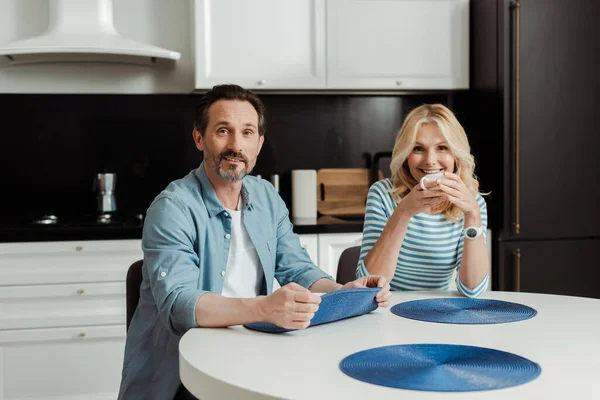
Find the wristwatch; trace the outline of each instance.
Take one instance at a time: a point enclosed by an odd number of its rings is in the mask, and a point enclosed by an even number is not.
[[[483,232],[483,228],[480,226],[481,227],[472,226],[468,226],[463,230],[463,234],[465,238],[470,240],[474,240],[480,236]]]

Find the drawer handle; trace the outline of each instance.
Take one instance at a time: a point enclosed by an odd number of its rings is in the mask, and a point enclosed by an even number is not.
[[[78,246],[75,247],[75,249],[78,253],[79,252],[83,250],[83,246],[78,245]]]
[[[83,295],[85,292],[85,290],[83,289],[78,289],[76,293],[79,295]]]
[[[78,335],[78,337],[82,338],[86,336],[85,332],[80,332]]]

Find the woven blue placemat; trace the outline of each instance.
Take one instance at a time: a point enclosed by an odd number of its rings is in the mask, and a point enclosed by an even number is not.
[[[537,311],[529,306],[503,301],[483,299],[461,298],[440,298],[409,301],[395,305],[391,308],[391,312],[399,316],[416,320],[431,322],[458,324],[495,324],[511,322],[529,319],[537,315]]]
[[[350,289],[342,289],[327,293],[321,296],[321,302],[318,310],[311,321],[310,327],[360,315],[368,313],[374,310],[378,307],[375,299],[376,294],[381,288],[352,288]],[[258,322],[244,325],[246,328],[263,332],[272,333],[279,333],[291,331],[295,329],[286,329],[270,323],[264,322]]]
[[[442,344],[410,344],[379,347],[355,353],[343,359],[340,364],[340,368],[345,374],[358,380],[378,385],[396,388],[426,391],[451,392],[461,392],[497,389],[519,385],[530,381],[539,376],[541,369],[539,365],[527,359],[514,354],[487,348],[469,346]]]

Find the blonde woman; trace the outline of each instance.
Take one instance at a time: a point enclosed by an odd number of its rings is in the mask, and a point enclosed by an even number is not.
[[[458,291],[467,297],[476,297],[485,292],[488,282],[488,260],[485,243],[485,234],[487,227],[487,214],[486,203],[478,191],[479,184],[474,174],[474,161],[465,131],[449,109],[439,104],[427,104],[414,109],[406,118],[396,138],[390,166],[392,173],[391,179],[384,179],[373,184],[368,194],[361,252],[356,272],[357,278],[371,275],[384,275],[394,290],[405,290],[448,289],[454,272],[458,270],[456,284]],[[422,177],[434,173],[443,173],[442,178],[420,184]]]

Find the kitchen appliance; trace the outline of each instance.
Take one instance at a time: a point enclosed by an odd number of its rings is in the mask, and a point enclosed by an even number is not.
[[[148,65],[170,65],[181,58],[180,53],[123,37],[116,30],[113,23],[113,0],[48,0],[49,10],[48,18],[49,22],[46,32],[34,37],[16,41],[0,46],[0,56],[4,56],[13,64],[69,62],[91,62],[124,63]]]
[[[600,107],[598,92],[600,85],[598,46],[600,2],[576,0],[566,2],[562,0],[471,0],[472,29],[471,34],[471,89],[454,102],[455,109],[464,122],[478,160],[482,161],[478,174],[486,191],[491,190],[491,196],[486,197],[491,226],[497,231],[499,240],[494,265],[497,275],[497,289],[600,298],[600,272],[598,257],[600,242],[600,159],[597,154],[600,142],[595,114]]]
[[[97,221],[99,223],[110,223],[112,220],[113,213],[117,211],[117,207],[115,195],[116,181],[117,175],[114,173],[98,173],[95,182],[95,189],[97,192],[97,210],[99,214]]]

